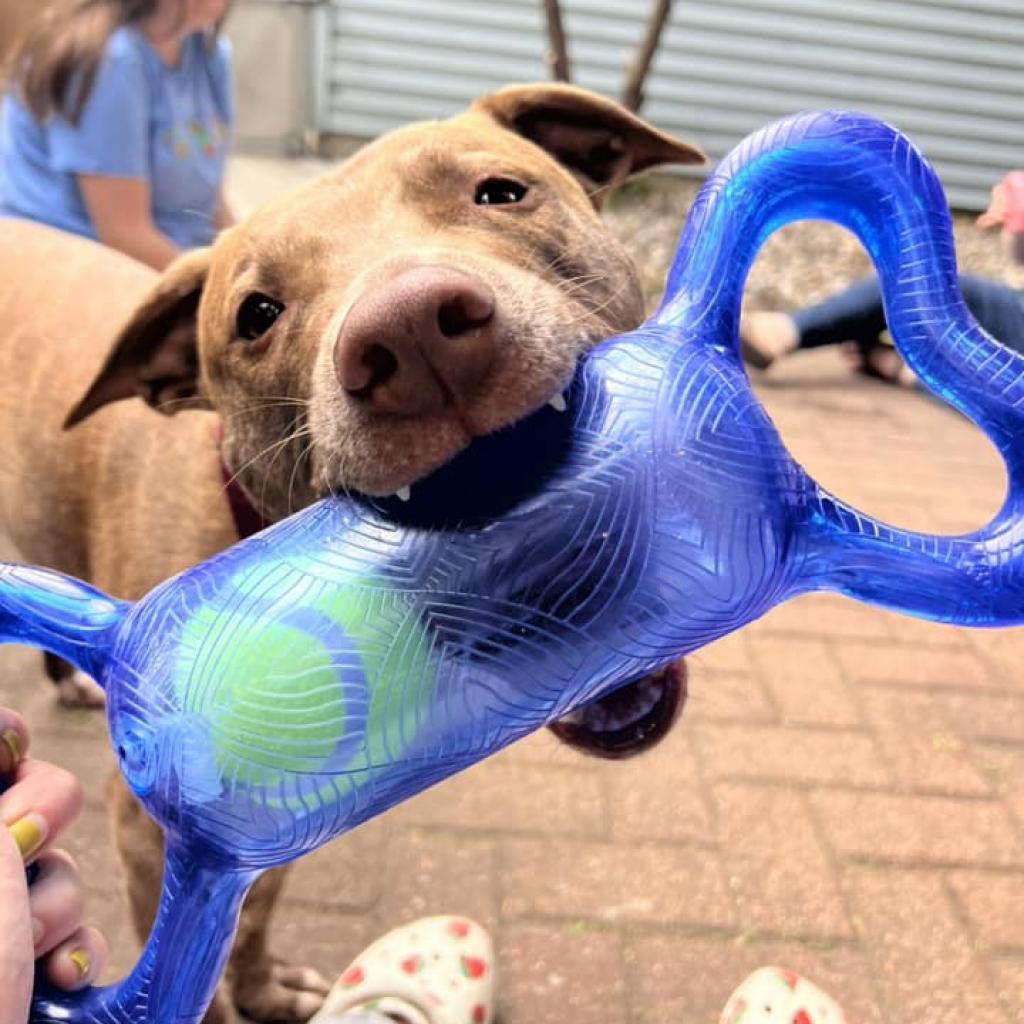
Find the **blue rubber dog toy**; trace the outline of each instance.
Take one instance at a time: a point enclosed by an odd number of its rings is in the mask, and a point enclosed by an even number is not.
[[[480,521],[458,524],[358,498],[331,497],[182,574],[130,605],[53,572],[12,565],[0,569],[0,639],[43,647],[90,673],[105,688],[110,734],[124,778],[166,834],[166,865],[158,919],[137,966],[121,983],[72,995],[37,989],[33,1020],[115,1024],[189,1024],[200,1020],[228,953],[241,900],[260,871],[295,859],[430,785],[480,760],[554,719],[743,625],[794,595],[828,589],[903,612],[952,623],[989,627],[1024,622],[1024,361],[976,326],[958,293],[950,225],[940,185],[920,154],[897,131],[864,116],[826,112],[787,119],[745,140],[705,184],[688,219],[660,310],[642,327],[604,343],[581,360],[562,416],[545,407],[492,442],[484,438],[439,472],[435,496],[467,493],[482,465],[524,450],[514,431],[545,440],[532,482]],[[738,356],[737,327],[742,287],[752,259],[767,235],[790,220],[830,218],[857,234],[879,270],[890,328],[902,355],[923,382],[983,428],[1005,459],[1010,483],[1005,506],[987,527],[964,537],[937,537],[896,530],[861,514],[821,488],[789,456],[749,386]],[[524,467],[508,465],[508,478],[523,479]],[[430,501],[430,479],[416,489]]]

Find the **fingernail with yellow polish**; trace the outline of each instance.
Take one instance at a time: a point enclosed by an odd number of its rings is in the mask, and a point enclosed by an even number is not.
[[[2,766],[4,771],[11,771],[21,762],[20,740],[17,732],[13,729],[8,728],[0,731],[0,755],[4,755],[2,760],[10,762]]]
[[[91,966],[89,957],[85,950],[79,948],[74,950],[68,954],[68,958],[75,966],[79,973],[79,981],[83,980],[88,976]]]
[[[27,861],[42,845],[46,838],[47,826],[45,820],[38,814],[30,813],[7,827],[19,850],[23,860]]]

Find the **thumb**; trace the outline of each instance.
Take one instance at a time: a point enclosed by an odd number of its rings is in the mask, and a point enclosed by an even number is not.
[[[7,828],[0,824],[0,991],[4,996],[0,1003],[0,1024],[25,1024],[28,1017],[34,973],[34,950],[24,863],[17,847]]]

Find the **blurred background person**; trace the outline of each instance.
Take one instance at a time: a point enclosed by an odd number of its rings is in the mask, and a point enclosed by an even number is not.
[[[183,250],[204,245],[233,221],[222,188],[233,115],[229,48],[218,32],[231,0],[54,0],[42,14],[31,17],[21,40],[8,58],[0,137],[0,214],[31,220],[97,240],[160,270]]]

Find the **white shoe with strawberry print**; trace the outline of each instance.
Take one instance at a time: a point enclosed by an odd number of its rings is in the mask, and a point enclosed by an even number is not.
[[[348,1013],[358,1010],[395,1018],[413,1024],[491,1024],[493,1013],[494,959],[491,939],[483,927],[463,916],[441,916],[421,919],[387,933],[364,950],[336,980],[322,1009],[312,1019],[309,1024],[340,1024]]]
[[[763,967],[750,974],[733,993],[721,1014],[719,1024],[847,1024],[846,1017],[837,1003],[813,983],[792,971],[777,967]]]

